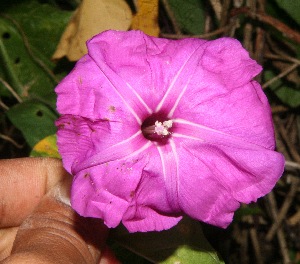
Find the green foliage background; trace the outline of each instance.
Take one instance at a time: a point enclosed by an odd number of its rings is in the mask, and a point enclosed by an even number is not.
[[[58,116],[56,109],[56,97],[54,89],[57,84],[72,68],[74,64],[64,59],[58,62],[51,61],[51,57],[65,28],[79,1],[73,0],[58,1],[52,0],[28,0],[10,1],[6,0],[0,2],[0,91],[1,114],[0,121],[2,143],[0,147],[1,157],[10,158],[29,155],[31,151],[34,156],[47,156],[47,151],[32,151],[35,145],[47,136],[55,134],[56,130],[54,123]],[[139,235],[130,235],[121,228],[114,231],[111,240],[111,244],[119,258],[128,263],[146,263],[150,262],[173,263],[180,261],[184,263],[222,263],[217,254],[207,242],[197,222],[185,219],[181,224],[174,229],[157,234]],[[267,60],[261,60],[265,70],[260,79],[263,84],[273,79],[266,89],[271,105],[280,105],[298,111],[300,104],[300,92],[299,71],[294,72],[293,76],[286,75],[281,78],[275,79],[282,70],[282,66]],[[207,12],[213,13],[208,1],[198,0],[169,0],[168,4],[183,35],[199,35],[205,32],[204,26]],[[271,25],[258,22],[242,14],[240,18],[241,25],[236,32],[235,37],[242,39],[243,27],[247,22],[260,23],[262,28],[269,33],[275,49],[285,48],[296,64],[300,62],[300,49],[299,44],[289,38],[282,32]],[[300,27],[300,2],[291,0],[268,1],[265,12],[298,32]],[[262,213],[258,210],[248,210],[240,211],[238,215]],[[221,26],[214,16],[211,22],[216,28]],[[131,254],[132,250],[145,258],[140,258]],[[55,139],[48,137],[50,144],[55,145]],[[166,244],[168,252],[167,257],[162,258],[166,251]],[[272,53],[272,46],[268,51]]]

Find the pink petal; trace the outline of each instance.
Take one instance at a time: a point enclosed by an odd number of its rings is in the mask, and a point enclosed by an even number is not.
[[[148,149],[147,153],[142,153],[147,159],[140,181],[134,194],[134,197],[123,218],[123,223],[130,232],[134,232],[139,231],[143,232],[148,231],[159,231],[170,228],[178,223],[181,218],[180,208],[175,208],[174,200],[171,200],[166,188],[166,178],[162,177],[163,165],[160,155],[156,147],[153,146],[152,148]]]
[[[85,160],[80,163],[73,166],[72,171],[74,174],[88,168],[116,160],[125,159],[131,156],[135,156],[142,152],[147,150],[152,144],[152,143],[146,140],[140,130],[131,137],[120,142],[114,143],[106,148],[99,149],[96,153],[85,158]]]
[[[122,32],[108,31],[94,37],[87,43],[89,54],[85,56],[77,63],[75,69],[55,88],[58,95],[57,109],[63,116],[57,121],[58,131],[58,145],[66,169],[75,175],[72,190],[72,205],[81,215],[102,218],[109,227],[114,227],[122,221],[131,232],[167,229],[176,224],[185,213],[195,218],[224,228],[231,222],[234,212],[239,206],[239,202],[249,203],[264,195],[271,190],[282,173],[284,165],[283,155],[273,151],[275,146],[274,133],[268,101],[260,87],[252,78],[261,71],[261,67],[249,57],[238,41],[228,38],[211,41],[188,39],[177,41],[150,37],[139,31]],[[148,140],[142,135],[141,128],[142,122],[153,113],[163,115],[168,119],[172,119],[173,125],[170,138],[162,143]]]
[[[88,118],[92,120],[109,120],[115,122],[125,122],[132,124],[123,132],[125,136],[132,133],[132,129],[136,131],[140,124],[138,124],[134,115],[124,103],[108,81],[106,77],[89,55],[86,55],[78,61],[75,67],[70,74],[63,79],[56,88],[55,90],[58,95],[57,104],[57,108],[60,114],[68,114],[80,116]]]
[[[135,155],[142,151],[147,149],[150,145],[150,142],[145,139],[139,129],[137,129],[133,136],[123,139],[129,132],[119,133],[127,127],[126,124],[119,122],[110,122],[106,120],[91,121],[91,120],[79,116],[63,115],[56,123],[58,130],[58,145],[59,151],[63,158],[64,166],[70,173],[75,174],[81,170],[115,160],[126,158],[131,155]]]
[[[179,163],[178,195],[181,207],[183,211],[192,217],[218,226],[225,227],[230,223],[234,212],[240,203],[249,203],[256,200],[271,191],[279,178],[282,174],[284,167],[284,159],[282,155],[274,151],[253,144],[238,138],[195,124],[192,129],[188,123],[182,123],[177,127],[178,133],[174,133]]]
[[[233,218],[234,212],[241,205],[238,201],[232,197],[231,193],[221,184],[215,176],[215,173],[199,158],[193,153],[189,153],[188,150],[180,150],[179,154],[181,159],[183,159],[184,164],[180,166],[179,191],[179,199],[182,210],[191,217],[213,225],[225,228],[230,224]],[[206,151],[203,155],[211,154]]]
[[[200,58],[204,50],[198,47],[207,42],[205,40],[187,39],[177,41],[151,37],[146,35],[140,31],[131,31],[127,32],[115,31],[108,31],[96,36],[87,43],[89,54],[95,61],[101,70],[110,76],[110,80],[119,91],[125,94],[128,101],[134,100],[138,101],[135,94],[139,95],[140,99],[147,104],[152,111],[156,109],[158,104],[164,96],[170,87],[174,87],[174,83],[177,81],[177,93],[181,92],[178,90],[183,82],[186,82],[185,74],[191,74],[196,68],[191,66],[196,64],[194,62]],[[187,65],[188,69],[185,69],[185,65],[192,55],[193,65]],[[128,83],[133,90],[128,89],[124,83]],[[184,69],[184,74],[180,72]]]
[[[207,84],[199,88],[197,92],[186,93],[182,98],[180,104],[174,114],[177,118],[181,117],[210,128],[238,137],[242,138],[246,141],[265,147],[269,149],[274,149],[275,144],[273,124],[270,107],[267,99],[259,85],[253,81],[246,85],[229,91],[224,91],[223,86],[218,87],[218,79],[214,77],[206,79],[215,85]]]
[[[95,217],[103,219],[105,224],[109,227],[116,227],[120,222],[129,205],[133,198],[133,195],[139,183],[145,161],[139,157],[134,157],[132,158],[109,162],[83,170],[77,173],[73,181],[71,193],[71,203],[73,208],[81,215],[87,217]]]
[[[255,76],[261,72],[262,67],[253,60],[249,58],[249,54],[242,46],[240,42],[234,39],[230,38],[221,38],[216,40],[209,42],[202,58],[201,66],[206,70],[210,72],[217,73],[220,77],[225,85],[230,89],[234,89],[235,88],[246,84]]]
[[[102,121],[95,123],[83,118],[70,115],[64,115],[59,118],[56,122],[56,126],[58,127],[57,136],[57,143],[59,151],[63,159],[64,168],[70,173],[72,173],[72,169],[73,163],[79,163],[85,159],[86,155],[94,151],[94,146],[91,137],[93,130],[103,130],[107,129],[108,123]]]
[[[171,228],[177,224],[182,218],[182,216],[175,216],[159,213],[155,210],[150,207],[146,207],[139,204],[134,205],[136,206],[129,207],[123,218],[123,223],[129,232],[138,232],[159,231],[166,230]]]

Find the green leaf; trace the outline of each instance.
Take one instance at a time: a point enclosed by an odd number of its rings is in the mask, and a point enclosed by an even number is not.
[[[35,0],[27,0],[12,4],[7,3],[5,6],[5,13],[0,16],[0,77],[5,80],[24,100],[31,99],[36,99],[50,106],[55,110],[56,96],[54,92],[54,88],[61,77],[56,76],[52,73],[56,66],[51,60],[51,56],[54,51],[65,26],[72,12],[60,10],[47,4],[42,4]],[[0,95],[9,95],[4,85],[0,85]]]
[[[32,147],[36,144],[42,139],[49,135],[56,133],[56,128],[54,122],[57,118],[56,114],[43,104],[41,103],[28,101],[20,104],[18,104],[8,110],[6,113],[8,117],[11,121],[23,134],[28,144]]]
[[[150,261],[154,263],[172,264],[176,263],[203,264],[219,264],[223,263],[219,258],[217,254],[205,238],[201,228],[201,224],[198,222],[186,217],[178,225],[171,229],[159,232],[135,233],[128,233],[125,228],[121,226],[111,232],[111,237],[121,245]]]
[[[23,62],[23,54],[26,54],[20,35],[11,23],[0,17],[0,37],[1,35],[0,42],[0,77],[8,83],[14,90],[18,95],[22,96],[23,92],[23,85],[19,77],[19,68],[20,56]],[[0,86],[0,95],[11,96],[11,95],[7,88],[1,83]]]
[[[295,21],[300,25],[300,1],[298,0],[276,0],[277,4],[289,14],[294,20]]]
[[[61,157],[58,151],[57,143],[57,139],[56,134],[55,134],[48,136],[37,143],[33,148],[30,154],[31,157],[49,157],[60,158],[61,160]]]
[[[278,79],[278,80],[271,84],[269,87],[281,101],[291,107],[295,108],[300,106],[300,85],[295,86],[295,85],[286,81],[284,82],[280,79]],[[276,76],[275,75],[272,71],[266,71],[265,70],[264,75],[266,81],[271,79]]]
[[[58,7],[36,0],[20,0],[10,4],[9,2],[0,4],[0,8],[5,15],[11,19],[21,27],[21,29],[28,39],[30,45],[34,47],[39,54],[49,59],[54,52],[61,36],[73,12],[59,9]]]
[[[192,248],[183,245],[183,246],[178,247],[172,255],[167,260],[160,262],[163,264],[186,263],[195,264],[199,263],[204,264],[221,263],[216,254],[214,253],[202,251],[194,250],[196,249]]]
[[[204,31],[205,18],[204,7],[204,1],[194,0],[186,0],[184,1],[180,0],[168,0],[169,4],[180,27],[186,34],[202,34]]]
[[[49,105],[51,105],[54,110],[55,108],[56,96],[54,92],[54,88],[56,84],[42,68],[34,60],[26,48],[20,34],[9,21],[0,18],[0,35],[6,37],[0,40],[0,76],[7,81],[7,82],[19,96],[25,100],[31,98],[37,99],[44,102]],[[8,95],[7,90],[2,84],[1,86],[2,95]]]

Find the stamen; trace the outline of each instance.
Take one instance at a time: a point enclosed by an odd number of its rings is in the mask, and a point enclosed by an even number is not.
[[[167,136],[171,134],[172,133],[168,130],[172,127],[173,123],[173,121],[172,120],[168,120],[163,122],[157,121],[156,121],[154,125],[143,128],[143,134],[146,135],[151,135],[155,134],[161,136]]]

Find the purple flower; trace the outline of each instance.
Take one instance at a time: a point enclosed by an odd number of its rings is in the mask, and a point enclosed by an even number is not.
[[[61,116],[57,122],[58,132],[58,144],[65,168],[74,176],[71,194],[71,202],[74,209],[82,216],[102,218],[108,227],[116,227],[121,221],[130,232],[168,229],[176,224],[184,214],[196,219],[221,227],[227,227],[232,220],[234,212],[241,203],[249,203],[266,194],[273,188],[284,169],[284,159],[282,155],[274,151],[275,141],[269,104],[259,84],[252,80],[262,69],[248,54],[237,40],[226,38],[210,41],[195,39],[172,40],[150,37],[139,31],[120,32],[116,31],[107,31],[96,36],[87,42],[88,54],[79,60],[72,72],[57,86],[58,101],[57,106]]]

